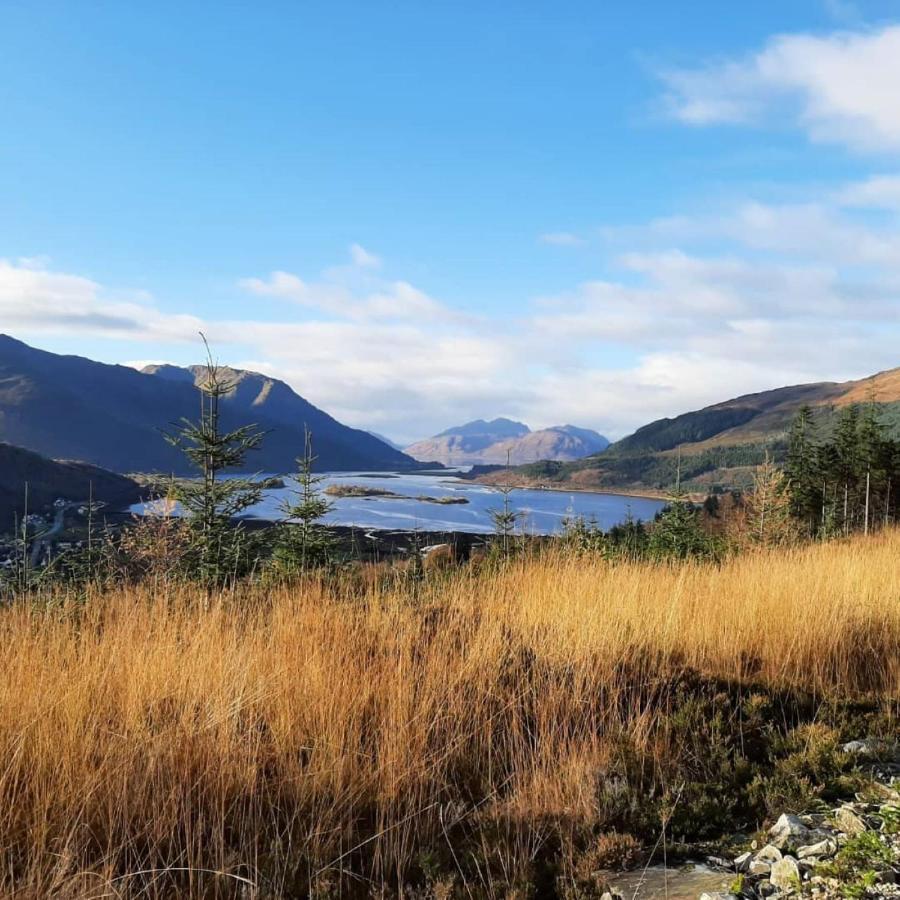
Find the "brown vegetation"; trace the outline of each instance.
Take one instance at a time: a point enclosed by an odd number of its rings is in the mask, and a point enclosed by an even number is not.
[[[707,835],[744,815],[752,826],[765,814],[766,771],[792,791],[803,790],[807,741],[778,739],[813,721],[832,746],[864,710],[891,728],[900,690],[900,531],[888,530],[876,537],[750,553],[720,565],[619,563],[551,554],[479,570],[457,569],[408,586],[401,577],[342,574],[337,582],[307,581],[270,590],[248,584],[215,596],[170,582],[159,571],[138,587],[12,606],[0,612],[0,752],[0,894],[25,897],[231,896],[295,897],[337,889],[364,894],[381,885],[467,885],[480,895],[499,896],[542,878],[575,885],[592,858],[630,860],[668,822],[669,839]],[[789,764],[767,756],[783,744]]]

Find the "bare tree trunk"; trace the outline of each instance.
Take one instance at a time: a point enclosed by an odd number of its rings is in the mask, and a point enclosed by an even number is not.
[[[864,534],[868,536],[869,526],[869,515],[870,493],[870,469],[867,467],[866,484],[865,507]]]

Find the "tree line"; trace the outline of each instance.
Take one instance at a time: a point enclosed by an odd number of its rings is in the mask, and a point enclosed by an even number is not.
[[[882,417],[881,407],[873,400],[862,405],[853,403],[843,409],[830,436],[822,436],[814,420],[812,410],[807,405],[800,409],[790,429],[787,454],[784,470],[790,503],[790,512],[806,537],[829,536],[861,531],[865,533],[896,521],[900,502],[900,441],[894,439]]]

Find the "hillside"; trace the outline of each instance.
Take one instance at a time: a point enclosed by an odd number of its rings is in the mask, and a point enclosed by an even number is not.
[[[53,458],[78,459],[119,472],[189,472],[182,454],[167,444],[161,433],[183,417],[196,418],[198,403],[195,381],[203,367],[191,370],[170,366],[154,367],[151,372],[139,372],[131,367],[104,364],[76,356],[62,356],[40,350],[0,334],[0,439]],[[268,432],[262,449],[247,462],[256,471],[289,472],[303,446],[304,424],[312,430],[318,468],[338,470],[412,468],[416,462],[363,431],[349,428],[300,397],[285,383],[256,373],[233,371],[237,388],[224,404],[222,423],[225,429],[253,422]]]
[[[446,430],[431,438],[416,443],[406,448],[406,454],[423,461],[435,460],[447,465],[468,465],[505,464],[508,457],[511,464],[518,465],[545,459],[556,460],[577,460],[608,447],[608,441],[596,432],[568,425],[533,431],[525,424],[501,417],[490,421],[478,420]]]
[[[673,485],[679,466],[684,485],[699,490],[745,485],[768,452],[775,460],[784,455],[787,431],[798,410],[804,405],[811,406],[817,428],[822,435],[830,433],[841,407],[873,400],[880,406],[883,420],[900,435],[900,367],[860,380],[842,383],[826,382],[792,386],[746,395],[674,417],[656,420],[610,446],[605,451],[574,462],[543,461],[518,468],[514,474],[515,483],[564,485],[586,489],[608,489],[663,490]],[[483,481],[497,481],[499,474],[483,476]]]
[[[91,497],[114,507],[121,507],[137,501],[140,496],[140,487],[132,479],[85,463],[52,460],[31,451],[0,442],[0,533],[12,531],[16,515],[20,517],[25,513],[25,487],[26,483],[28,512],[42,512],[58,498],[74,501],[84,501]]]

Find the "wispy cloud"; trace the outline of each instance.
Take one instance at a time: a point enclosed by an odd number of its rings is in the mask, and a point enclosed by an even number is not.
[[[871,30],[843,31],[828,35],[791,34],[772,37],[760,50],[742,58],[714,61],[700,67],[667,70],[660,74],[666,87],[665,104],[670,115],[683,123],[698,126],[714,124],[758,124],[791,121],[813,140],[841,144],[863,152],[888,152],[900,149],[900,106],[896,99],[896,86],[900,81],[900,26],[893,25]]]
[[[567,419],[618,436],[658,416],[672,415],[736,395],[790,383],[855,377],[900,364],[900,176],[890,172],[781,204],[750,197],[712,213],[682,215],[622,232],[627,245],[607,261],[611,274],[540,298],[523,297],[517,314],[467,318],[408,281],[351,266],[329,268],[311,279],[283,270],[242,280],[242,289],[281,300],[273,320],[219,318],[208,320],[166,313],[151,297],[124,300],[92,279],[20,262],[0,262],[0,324],[23,338],[77,333],[118,340],[152,342],[163,358],[184,358],[183,344],[203,329],[227,360],[287,379],[300,393],[348,423],[411,438],[435,432],[455,421],[506,411],[538,427]]]
[[[381,266],[381,261],[380,257],[368,251],[358,243],[353,243],[350,248],[351,257],[354,265],[364,268],[377,268]]]
[[[588,242],[583,238],[573,233],[567,232],[548,232],[540,235],[538,239],[540,243],[553,246],[568,247],[577,247],[585,245]]]

